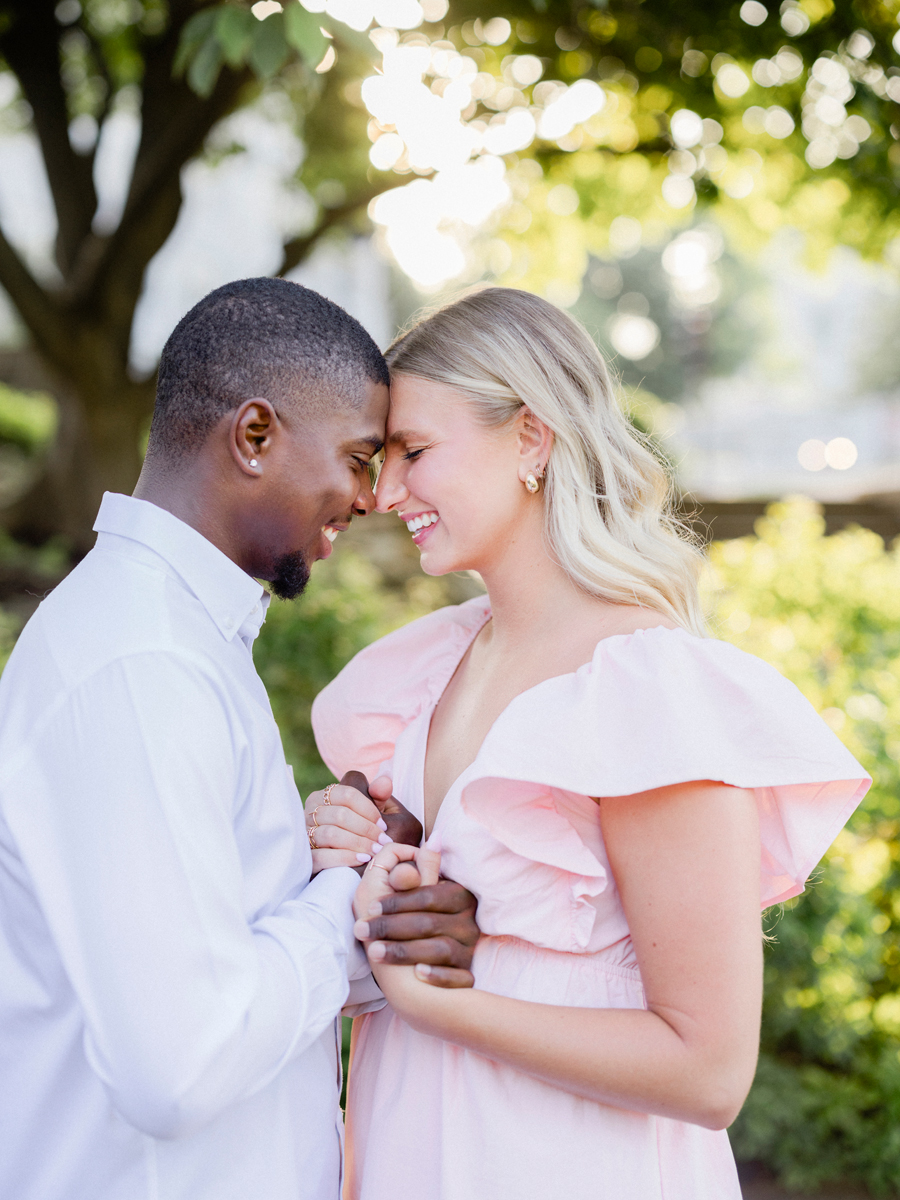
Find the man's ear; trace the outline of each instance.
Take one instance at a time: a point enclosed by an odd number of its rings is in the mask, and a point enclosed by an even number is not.
[[[529,472],[533,472],[540,477],[544,473],[553,443],[553,434],[549,427],[527,407],[523,407],[517,418],[517,434],[520,462],[520,477],[523,481]]]
[[[229,448],[234,461],[245,474],[257,477],[263,473],[265,461],[281,428],[280,420],[272,405],[264,398],[256,397],[245,401],[236,409],[232,416],[229,429]]]

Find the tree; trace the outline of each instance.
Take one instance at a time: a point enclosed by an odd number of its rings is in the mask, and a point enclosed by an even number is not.
[[[59,410],[58,433],[37,482],[6,516],[14,534],[37,543],[62,532],[76,556],[90,546],[92,521],[103,489],[130,491],[140,468],[140,440],[153,405],[154,380],[133,378],[127,365],[132,325],[147,266],[174,228],[182,200],[180,173],[186,163],[201,153],[210,130],[237,106],[251,100],[276,74],[291,94],[301,116],[317,105],[331,105],[334,91],[365,69],[350,30],[324,18],[334,34],[342,65],[327,75],[313,70],[329,47],[317,19],[295,3],[290,16],[259,21],[244,7],[161,0],[63,0],[1,0],[0,5],[0,54],[21,87],[23,119],[38,138],[57,216],[56,279],[39,280],[0,228],[0,279],[30,336],[33,348],[52,373]],[[125,88],[138,91],[142,131],[122,216],[114,229],[98,228],[93,147],[73,146],[69,125],[80,116],[101,127]],[[344,192],[330,208],[321,203],[314,227],[285,246],[283,272],[300,262],[321,234],[338,220],[347,222],[374,194],[365,169],[352,160],[354,138],[343,124],[338,130],[337,149],[347,146]],[[362,145],[366,120],[359,113],[355,142]]]
[[[482,258],[502,279],[541,289],[558,280],[564,297],[583,273],[588,252],[603,253],[610,243],[610,223],[622,214],[644,223],[650,243],[665,238],[666,230],[689,219],[696,205],[714,209],[718,224],[744,245],[757,246],[784,224],[808,233],[811,252],[821,254],[839,240],[877,257],[900,230],[896,209],[900,168],[900,64],[896,4],[863,1],[836,6],[829,0],[785,0],[778,9],[758,2],[667,5],[663,0],[616,0],[594,4],[572,0],[453,0],[447,28],[430,35],[474,60],[468,75],[452,64],[453,77],[471,82],[471,100],[460,116],[488,153],[505,153],[512,192],[530,211],[497,212],[492,231],[510,250]],[[417,131],[409,115],[401,113],[378,130],[401,170],[420,169],[427,157],[416,144]],[[447,88],[447,66],[434,54],[424,82],[439,93]],[[395,203],[398,224],[407,217]]]
[[[39,140],[58,216],[57,279],[39,280],[0,230],[0,277],[38,353],[55,375],[60,417],[57,435],[35,487],[5,516],[8,529],[35,542],[63,531],[77,555],[90,544],[90,523],[103,488],[130,489],[139,468],[139,440],[152,404],[152,381],[129,375],[127,346],[147,264],[172,232],[181,203],[180,170],[201,152],[216,122],[269,86],[289,93],[308,151],[300,174],[319,204],[313,226],[286,246],[282,272],[297,264],[329,230],[363,229],[368,201],[416,176],[416,191],[400,187],[392,210],[378,199],[374,215],[397,245],[430,196],[447,196],[450,159],[485,167],[476,179],[492,190],[489,203],[474,203],[478,187],[457,187],[469,225],[489,230],[488,253],[468,265],[469,277],[485,273],[570,303],[589,258],[615,248],[617,217],[640,223],[651,243],[689,219],[695,204],[712,206],[722,227],[746,241],[760,241],[786,221],[808,232],[821,248],[842,240],[878,255],[900,229],[896,203],[900,162],[896,2],[861,0],[835,7],[831,0],[784,0],[777,14],[758,1],[668,4],[665,0],[450,0],[357,0],[328,0],[355,28],[289,0],[216,3],[196,0],[0,0],[0,54],[28,105],[18,109]],[[73,149],[68,128],[75,117],[103,123],[124,88],[138,89],[142,135],[124,212],[115,230],[97,229],[92,149]],[[455,220],[453,205],[433,218],[435,239],[409,252],[420,265],[435,248],[454,249],[440,231]],[[391,106],[391,62],[414,76],[419,91],[396,92]],[[372,81],[374,42],[385,51],[384,82]],[[458,252],[432,279],[440,281],[461,271]],[[365,36],[376,13],[406,30],[377,27]],[[324,62],[321,23],[332,37]]]

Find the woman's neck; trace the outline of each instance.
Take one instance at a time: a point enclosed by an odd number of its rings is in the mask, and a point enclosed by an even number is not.
[[[542,545],[534,555],[523,555],[520,547],[492,569],[481,573],[490,599],[492,617],[490,627],[485,632],[493,650],[502,654],[527,646],[535,646],[547,641],[549,631],[579,624],[581,620],[589,620],[595,624],[603,608],[612,607],[582,591],[549,556]]]

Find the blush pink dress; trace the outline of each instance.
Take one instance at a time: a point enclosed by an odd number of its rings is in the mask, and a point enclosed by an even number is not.
[[[474,892],[483,936],[475,955],[476,986],[494,993],[554,1005],[606,1008],[645,1008],[640,970],[603,845],[595,796],[632,794],[678,782],[709,779],[755,790],[762,822],[761,906],[794,896],[865,793],[870,779],[795,687],[767,664],[725,643],[662,627],[601,640],[591,662],[574,673],[547,680],[517,697],[496,721],[473,764],[455,782],[442,804],[430,842],[442,851],[442,871]],[[387,1007],[356,1019],[349,1083],[345,1199],[354,1200],[740,1200],[740,1191],[727,1133],[585,1100],[461,1048],[415,1031]],[[350,768],[392,774],[396,796],[422,819],[424,759],[431,713],[467,647],[490,615],[486,597],[421,618],[361,652],[315,701],[313,721],[320,752],[337,777]]]

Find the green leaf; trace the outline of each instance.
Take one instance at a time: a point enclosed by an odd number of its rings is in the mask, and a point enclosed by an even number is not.
[[[289,3],[284,12],[285,35],[289,44],[295,48],[310,67],[318,66],[325,54],[329,43],[321,30],[319,17],[308,12],[299,2]]]
[[[210,96],[216,84],[223,63],[222,50],[220,43],[214,36],[210,36],[202,45],[191,62],[187,72],[187,80],[191,88],[204,99]]]
[[[207,8],[191,17],[186,23],[182,30],[180,39],[173,65],[173,73],[177,76],[182,74],[189,63],[212,32],[218,15],[218,9],[212,8]]]
[[[290,50],[285,34],[283,13],[274,13],[261,22],[256,22],[257,27],[254,31],[252,45],[249,56],[249,63],[257,75],[264,80],[274,77],[288,59]]]
[[[245,62],[253,39],[254,27],[257,22],[249,10],[232,6],[219,9],[215,25],[215,34],[221,46],[225,62],[232,68],[239,68]]]

